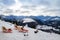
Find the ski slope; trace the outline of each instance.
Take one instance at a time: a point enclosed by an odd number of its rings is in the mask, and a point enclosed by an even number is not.
[[[8,22],[2,21],[0,19],[0,40],[60,40],[60,35],[52,33],[49,33],[43,32],[39,30],[39,32],[35,34],[34,31],[37,29],[28,28],[30,27],[25,26],[25,28],[29,30],[28,35],[29,36],[25,36],[23,35],[28,33],[17,32],[19,31],[15,30],[14,29],[14,24],[12,24]],[[13,30],[12,33],[2,33],[1,27],[3,26],[7,26],[5,27],[10,28]]]

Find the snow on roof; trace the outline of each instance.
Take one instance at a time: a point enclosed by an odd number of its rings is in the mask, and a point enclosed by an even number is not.
[[[24,18],[23,21],[23,23],[30,22],[34,22],[36,21],[30,18]]]

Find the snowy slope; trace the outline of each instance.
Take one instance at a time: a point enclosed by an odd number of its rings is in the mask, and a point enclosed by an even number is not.
[[[34,31],[36,30],[31,28],[25,27],[26,28],[29,30],[28,34],[30,35],[26,36],[23,35],[27,33],[23,33],[16,31],[18,30],[14,30],[14,24],[8,23],[10,22],[5,22],[0,20],[0,40],[60,40],[60,35],[52,33],[48,33],[40,31],[37,33],[35,35]],[[11,33],[2,33],[1,28],[2,26],[6,26],[8,28],[12,28],[13,32]]]

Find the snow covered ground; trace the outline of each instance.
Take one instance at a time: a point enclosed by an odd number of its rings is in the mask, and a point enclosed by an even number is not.
[[[0,40],[60,40],[60,35],[52,33],[49,33],[43,32],[39,30],[39,32],[35,34],[34,31],[37,29],[28,28],[30,27],[24,27],[27,28],[29,30],[28,35],[29,36],[25,36],[23,35],[27,33],[23,33],[16,31],[18,30],[14,30],[14,24],[12,24],[8,22],[2,21],[0,19]],[[12,30],[12,33],[2,33],[1,27],[3,26],[6,26],[8,28],[12,28],[13,32]]]

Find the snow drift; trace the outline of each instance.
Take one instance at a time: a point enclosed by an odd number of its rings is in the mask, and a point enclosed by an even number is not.
[[[27,28],[29,30],[28,35],[29,36],[25,36],[23,35],[27,33],[23,33],[19,32],[18,31],[13,29],[14,28],[14,24],[12,24],[8,22],[2,21],[0,19],[0,40],[60,40],[60,35],[52,33],[49,33],[43,32],[39,30],[39,32],[35,34],[34,31],[37,29],[34,29],[27,27],[27,25],[24,27]],[[13,30],[12,33],[2,33],[1,27],[3,26],[7,26],[5,27],[10,28]]]

